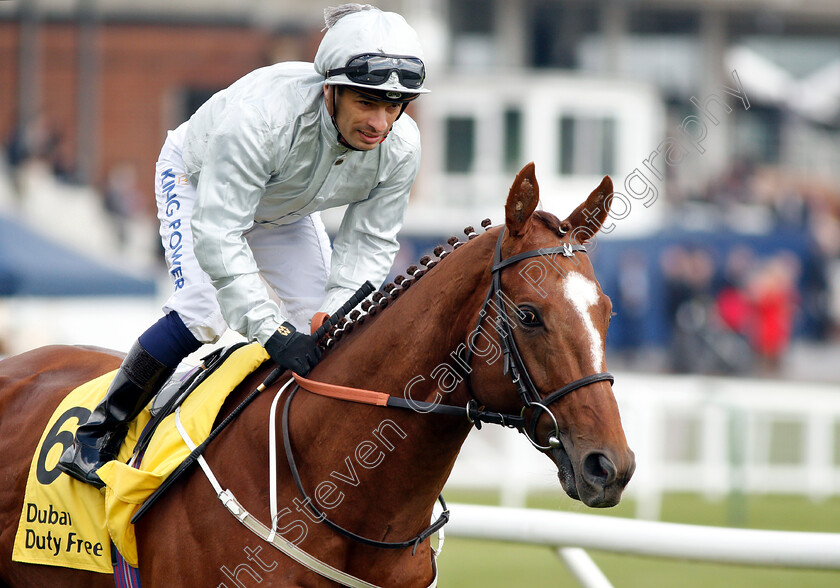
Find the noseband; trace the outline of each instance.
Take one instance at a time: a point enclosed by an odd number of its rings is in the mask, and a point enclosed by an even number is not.
[[[565,257],[573,257],[576,252],[586,253],[586,249],[583,245],[566,243],[556,247],[533,250],[517,254],[504,260],[501,259],[501,248],[505,229],[503,225],[496,244],[491,272],[492,276],[491,284],[467,349],[465,360],[469,366],[473,352],[473,344],[485,319],[488,315],[488,307],[496,305],[495,328],[498,334],[503,354],[503,373],[510,375],[523,406],[515,425],[538,450],[549,450],[560,446],[560,430],[556,419],[549,409],[550,405],[576,390],[594,383],[604,381],[614,382],[614,377],[610,372],[595,373],[576,380],[543,397],[536,388],[521,355],[513,335],[508,307],[501,288],[501,270],[524,259],[560,254]],[[537,441],[536,430],[539,419],[539,410],[548,414],[554,424],[554,432],[549,438],[547,447]],[[477,398],[468,380],[468,390],[473,399],[469,403],[476,408],[483,405]],[[524,415],[528,409],[535,409],[529,420]]]

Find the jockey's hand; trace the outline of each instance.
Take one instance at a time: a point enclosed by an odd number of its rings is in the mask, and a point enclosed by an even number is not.
[[[278,329],[266,342],[265,348],[271,359],[280,366],[293,371],[299,375],[304,376],[317,364],[321,356],[321,351],[313,337],[299,332],[288,322],[284,322]]]

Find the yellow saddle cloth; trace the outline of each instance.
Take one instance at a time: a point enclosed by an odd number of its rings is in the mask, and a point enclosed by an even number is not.
[[[59,405],[50,420],[35,452],[28,476],[23,508],[13,548],[13,561],[66,567],[113,574],[110,545],[111,540],[127,562],[137,568],[138,560],[134,528],[130,520],[136,510],[190,453],[174,425],[174,415],[169,415],[158,427],[146,450],[139,470],[127,465],[140,434],[151,418],[147,407],[132,424],[117,460],[107,463],[97,473],[106,484],[105,493],[60,473],[56,466],[61,453],[70,445],[77,427],[103,398],[116,370],[76,388]],[[269,357],[264,349],[256,343],[240,347],[181,404],[180,419],[191,439],[198,444],[209,435],[214,421],[228,394]]]

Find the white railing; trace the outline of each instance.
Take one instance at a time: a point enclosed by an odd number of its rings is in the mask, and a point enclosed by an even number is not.
[[[765,380],[619,373],[614,387],[628,441],[636,454],[637,468],[626,495],[637,500],[638,518],[657,519],[662,493],[673,491],[699,492],[716,499],[730,492],[800,494],[816,500],[840,494],[840,456],[835,455],[840,429],[840,385]],[[522,506],[529,491],[540,490],[560,491],[555,466],[514,432],[488,427],[469,435],[447,487],[500,489],[504,506]]]
[[[554,511],[456,504],[451,504],[451,521],[445,528],[446,536],[547,546],[555,549],[581,584],[587,588],[610,588],[610,583],[583,549],[594,549],[632,555],[745,565],[816,569],[840,569],[840,534],[734,529],[637,520]]]

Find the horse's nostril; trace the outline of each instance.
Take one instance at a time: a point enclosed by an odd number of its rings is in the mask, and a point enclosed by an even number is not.
[[[602,486],[606,486],[612,483],[616,478],[617,473],[614,465],[611,460],[601,453],[591,453],[585,458],[584,465],[584,473],[585,477],[590,483]]]

